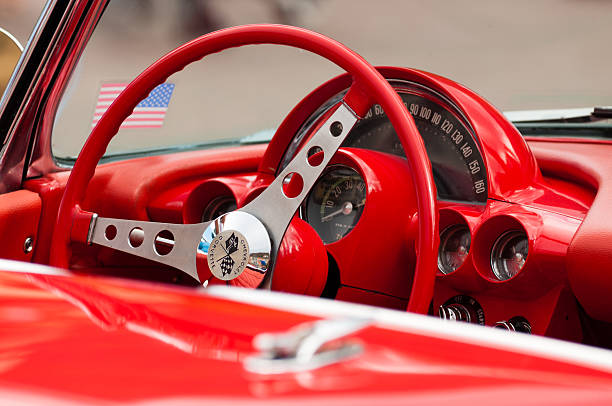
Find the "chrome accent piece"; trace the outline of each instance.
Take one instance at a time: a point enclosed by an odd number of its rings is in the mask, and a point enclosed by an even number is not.
[[[32,252],[33,251],[34,241],[33,237],[27,237],[24,242],[23,248],[23,252],[26,254],[28,254]]]
[[[181,224],[160,223],[99,217],[98,217],[93,232],[92,243],[111,248],[174,267],[186,273],[201,282],[197,274],[196,255],[202,252],[198,247],[205,231],[210,223],[189,224],[185,225]],[[159,255],[155,250],[155,237],[164,230],[170,231],[175,237],[174,247],[167,255]],[[143,242],[135,248],[129,242],[129,233],[138,227],[143,230]],[[106,237],[105,232],[108,226],[114,226],[117,234],[111,239]]]
[[[516,331],[514,325],[506,321],[499,321],[497,322],[496,322],[494,327],[496,328],[505,330],[510,331]]]
[[[594,110],[591,106],[587,108],[555,109],[530,110],[516,111],[511,111],[503,112],[504,116],[509,120],[513,122],[530,122],[543,121],[560,120],[584,117],[588,117],[592,114]]]
[[[28,262],[11,260],[4,259],[0,259],[0,272],[10,272],[30,274],[48,275],[63,276],[71,276],[72,274],[70,271],[39,264],[32,263]]]
[[[363,352],[363,348],[358,342],[349,340],[340,340],[371,325],[371,320],[363,318],[344,317],[335,319],[326,319],[299,325],[284,333],[263,333],[256,336],[253,342],[254,347],[258,349],[260,353],[245,359],[244,366],[247,371],[263,375],[308,371],[352,358]]]
[[[5,91],[0,102],[0,116],[4,115],[6,108],[6,102],[10,96],[14,92],[18,82],[23,75],[26,67],[26,62],[30,60],[34,51],[35,45],[40,42],[44,27],[47,23],[51,15],[52,7],[51,2],[47,2],[26,44],[25,48],[22,47],[22,54],[8,83]],[[26,93],[31,93],[29,88]],[[33,82],[30,87],[30,88],[34,86]]]
[[[461,321],[469,323],[472,321],[469,309],[464,305],[454,303],[456,304],[444,305],[439,306],[439,317],[444,320]]]
[[[24,47],[23,46],[17,38],[9,32],[1,27],[0,28],[0,32],[7,36],[19,49],[22,53],[24,49]]]
[[[271,184],[255,200],[238,210],[251,214],[260,220],[265,226],[272,242],[271,261],[274,261],[284,234],[291,220],[312,187],[330,160],[342,143],[358,119],[344,103],[340,103],[337,109],[325,122],[306,144],[300,150],[292,160],[281,172]],[[297,173],[303,178],[303,186],[301,191],[296,197],[290,198],[286,197],[283,191],[283,180],[291,173]],[[323,161],[313,168],[308,161],[308,151],[317,145],[323,152]],[[262,283],[262,287],[270,289],[273,275],[273,262]],[[335,136],[330,133],[330,126],[337,121],[342,125],[342,132]]]
[[[88,230],[87,239],[87,244],[90,245],[92,244],[93,235],[96,224],[97,223],[98,215],[97,213],[93,213],[92,218],[91,218]]]
[[[51,151],[51,133],[57,107],[65,85],[106,5],[109,0],[67,1],[48,1],[27,43],[0,103],[0,127],[4,131],[0,136],[3,143],[0,155],[0,193],[19,189],[25,175],[36,176],[62,170],[54,161]],[[31,159],[27,154],[31,148]]]
[[[506,320],[495,322],[495,328],[503,329],[514,332],[518,332],[522,333],[531,334],[531,326],[528,320],[521,316],[517,316],[505,321]]]
[[[342,104],[351,112],[351,114],[357,118],[357,120],[363,119],[363,117],[358,115],[345,101],[346,100],[342,100]]]
[[[318,318],[367,318],[371,320],[373,328],[398,332],[406,332],[424,337],[447,340],[451,342],[477,345],[497,350],[510,351],[544,357],[553,360],[571,363],[609,372],[612,372],[612,354],[610,350],[534,335],[518,334],[509,339],[507,333],[493,328],[483,328],[478,325],[463,323],[448,323],[436,318],[418,314],[347,302],[324,300],[314,297],[270,291],[265,291],[215,285],[200,291],[209,297],[214,297],[254,306]]]
[[[24,175],[24,170],[27,151],[36,131],[35,125],[39,123],[38,116],[40,106],[49,89],[45,79],[50,79],[55,70],[54,64],[59,64],[62,55],[57,55],[60,51],[58,46],[62,32],[66,29],[68,18],[73,5],[63,8],[50,0],[46,5],[37,23],[19,60],[0,103],[0,127],[6,130],[6,134],[0,134],[3,143],[0,155],[0,193],[19,189]],[[54,52],[58,57],[50,58]]]
[[[237,277],[247,268],[263,274],[268,270],[271,253],[271,243],[266,228],[257,218],[247,212],[235,211],[221,216],[209,224],[202,235],[198,245],[198,250],[201,254],[206,255],[209,267],[214,276],[222,280],[231,280]],[[232,240],[236,245],[236,250],[227,247],[232,244]]]

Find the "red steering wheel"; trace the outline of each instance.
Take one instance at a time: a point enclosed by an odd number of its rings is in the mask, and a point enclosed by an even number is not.
[[[51,248],[51,265],[68,268],[72,242],[95,243],[173,266],[202,281],[211,273],[218,278],[227,280],[238,277],[250,279],[253,286],[270,287],[278,248],[290,221],[299,206],[356,121],[376,102],[381,105],[392,123],[406,152],[416,190],[418,214],[417,262],[408,310],[426,314],[432,297],[436,270],[438,237],[435,188],[430,164],[424,145],[412,118],[396,93],[378,71],[357,54],[341,44],[320,34],[294,27],[275,25],[251,25],[225,29],[202,36],[175,49],[154,63],[129,84],[101,118],[84,145],[70,175],[60,205]],[[352,76],[352,86],[331,115],[268,188],[248,205],[208,223],[192,224],[171,224],[119,219],[103,218],[80,208],[88,184],[94,174],[96,166],[119,127],[141,100],[171,75],[203,57],[229,48],[256,44],[275,44],[296,47],[315,53],[337,64]],[[160,235],[171,236],[173,242],[170,252],[160,252],[154,245]],[[309,150],[324,154],[321,162],[311,163],[308,159]],[[283,186],[283,180],[292,175],[292,194],[288,195]],[[139,240],[130,239],[135,230],[140,232]]]

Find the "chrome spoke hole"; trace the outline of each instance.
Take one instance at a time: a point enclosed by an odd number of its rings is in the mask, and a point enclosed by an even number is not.
[[[114,225],[111,225],[107,226],[104,233],[105,237],[108,241],[110,241],[114,240],[117,234],[117,229]]]
[[[308,154],[308,162],[312,167],[316,167],[320,165],[323,161],[324,155],[322,148],[318,146],[314,146],[309,149]]]
[[[131,247],[136,248],[142,245],[142,244],[144,240],[144,233],[143,229],[139,227],[134,227],[130,232],[128,237],[128,241]]]
[[[298,196],[302,191],[304,184],[302,176],[296,172],[292,172],[288,174],[283,178],[282,189],[285,196],[289,198],[294,198]]]
[[[343,131],[343,126],[341,122],[339,121],[334,121],[330,126],[330,132],[332,136],[337,137],[341,135]]]
[[[154,248],[156,253],[161,256],[168,255],[172,250],[175,244],[175,240],[173,234],[167,230],[163,230],[156,235],[154,242]]]

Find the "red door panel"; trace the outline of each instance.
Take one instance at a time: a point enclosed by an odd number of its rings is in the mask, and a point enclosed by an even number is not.
[[[37,193],[25,190],[17,191],[0,195],[0,235],[8,237],[3,239],[3,244],[0,244],[0,258],[12,259],[26,261],[31,261],[33,250],[37,242],[37,232],[41,211],[41,200]],[[33,246],[31,250],[25,250],[25,243],[28,238],[32,239]]]

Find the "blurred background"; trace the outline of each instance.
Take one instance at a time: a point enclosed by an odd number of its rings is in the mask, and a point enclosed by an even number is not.
[[[116,0],[110,4],[67,90],[58,117],[54,137],[54,151],[61,156],[75,155],[91,128],[93,111],[101,84],[109,82],[128,82],[160,56],[182,43],[212,30],[234,25],[263,22],[298,25],[323,33],[349,46],[375,65],[394,65],[414,67],[448,77],[472,89],[503,110],[581,107],[612,104],[612,54],[609,42],[612,37],[612,0],[516,0],[511,2],[486,0],[460,1],[372,0]],[[275,128],[296,103],[311,90],[341,71],[328,62],[307,53],[278,47],[259,46],[231,50],[199,62],[170,80],[176,86],[163,129],[147,131],[140,129],[122,130],[122,136],[113,142],[111,151],[120,151],[187,142],[240,137],[261,130]],[[0,0],[0,24],[25,43],[44,2],[40,0]]]

